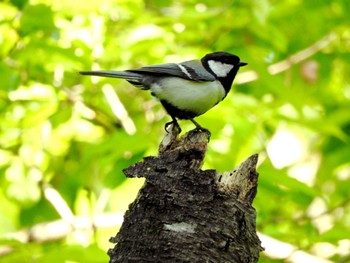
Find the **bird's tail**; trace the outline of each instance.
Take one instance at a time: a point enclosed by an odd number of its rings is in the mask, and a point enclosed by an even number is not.
[[[87,75],[103,77],[118,78],[124,79],[130,81],[140,81],[142,78],[143,77],[139,74],[131,72],[123,71],[111,71],[100,70],[96,71],[80,71],[79,73],[83,75]]]
[[[111,71],[100,70],[96,71],[83,71],[79,72],[80,74],[85,75],[96,76],[103,77],[118,78],[127,80],[128,82],[137,87],[143,89],[149,89],[149,87],[145,87],[142,82],[142,75],[137,73],[126,71]]]

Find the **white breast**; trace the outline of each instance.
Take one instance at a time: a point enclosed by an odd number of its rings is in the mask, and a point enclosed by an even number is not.
[[[219,81],[203,82],[195,82],[179,78],[175,78],[165,78],[161,80],[162,81],[151,86],[151,90],[155,95],[158,99],[165,100],[169,103],[181,110],[191,111],[199,115],[203,114],[214,106],[223,99],[225,95],[225,91],[220,82]]]

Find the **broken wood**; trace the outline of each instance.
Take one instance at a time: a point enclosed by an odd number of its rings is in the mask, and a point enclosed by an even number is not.
[[[208,139],[208,133],[191,131],[178,139],[178,131],[173,129],[163,140],[159,148],[159,157],[145,157],[143,161],[130,166],[123,171],[127,177],[145,177],[146,180],[136,199],[130,206],[124,217],[124,222],[118,234],[109,241],[116,243],[114,248],[109,250],[110,262],[234,262],[239,263],[258,262],[259,254],[262,250],[261,244],[256,232],[255,220],[256,220],[255,210],[251,205],[257,191],[257,183],[258,175],[256,168],[258,156],[254,154],[231,172],[220,173],[213,170],[201,170],[207,148]]]

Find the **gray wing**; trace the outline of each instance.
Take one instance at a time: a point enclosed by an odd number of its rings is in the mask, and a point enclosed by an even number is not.
[[[196,81],[213,81],[216,79],[213,75],[206,71],[199,60],[192,60],[177,64],[173,63],[155,65],[147,66],[137,69],[130,70],[126,70],[126,72],[155,75],[155,76],[159,75],[164,76],[173,76],[178,77],[189,80]]]

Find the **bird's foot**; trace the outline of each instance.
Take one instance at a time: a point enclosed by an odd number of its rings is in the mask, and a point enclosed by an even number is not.
[[[181,133],[181,129],[178,123],[174,118],[172,121],[166,123],[164,127],[164,128],[167,133],[172,132],[168,130],[169,126],[173,126],[171,128],[173,131],[174,129],[178,132],[176,133],[179,134]]]
[[[208,138],[208,142],[210,141],[211,133],[209,130],[200,126],[197,126],[196,128],[190,131],[189,132],[189,136],[190,136],[196,133],[200,133],[202,132],[206,133]]]
[[[208,137],[208,142],[210,141],[211,133],[208,129],[204,128],[197,122],[192,118],[189,118],[189,119],[196,127],[195,129],[190,131],[190,133],[204,132],[207,133]]]

